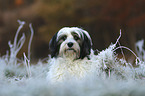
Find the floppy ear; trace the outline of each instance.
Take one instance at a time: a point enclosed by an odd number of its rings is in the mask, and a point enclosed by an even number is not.
[[[87,35],[83,33],[84,37],[84,39],[82,43],[80,55],[80,59],[82,59],[87,56],[90,55],[91,50],[92,46],[91,42],[93,41],[89,41],[92,39],[90,39],[86,36]]]
[[[51,56],[51,58],[56,57],[58,54],[59,48],[58,50],[56,38],[57,38],[57,32],[52,38],[49,43],[49,48]]]

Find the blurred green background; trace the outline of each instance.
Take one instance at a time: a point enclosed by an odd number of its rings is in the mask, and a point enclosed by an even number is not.
[[[108,47],[111,43],[115,43],[119,35],[120,28],[122,31],[122,36],[120,40],[121,45],[127,46],[135,52],[135,42],[145,38],[145,0],[0,0],[0,50],[1,56],[6,54],[6,51],[9,50],[8,43],[9,40],[13,41],[16,31],[19,25],[17,22],[18,19],[26,21],[26,24],[22,30],[21,33],[25,32],[27,38],[25,43],[21,51],[18,55],[18,57],[22,57],[22,53],[25,52],[27,53],[27,49],[28,41],[30,36],[29,23],[33,23],[34,32],[35,30],[33,41],[32,40],[31,56],[33,60],[37,60],[39,58],[44,58],[48,56],[49,52],[48,47],[49,41],[56,32],[63,27],[68,26],[74,26],[82,28],[90,33],[93,41],[93,49],[103,50]],[[128,53],[125,55],[129,56]]]

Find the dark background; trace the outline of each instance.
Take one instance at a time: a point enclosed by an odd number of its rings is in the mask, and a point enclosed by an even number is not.
[[[30,35],[30,31],[28,26],[29,22],[33,24],[34,32],[35,30],[33,41],[32,40],[31,56],[33,60],[37,60],[40,58],[42,59],[48,56],[49,52],[48,47],[49,41],[56,32],[63,27],[68,26],[75,26],[80,27],[89,32],[92,38],[94,44],[93,49],[103,50],[108,47],[111,43],[115,43],[119,35],[120,28],[122,31],[122,36],[120,40],[121,45],[125,46],[135,51],[135,42],[145,38],[145,0],[0,0],[0,50],[1,56],[6,54],[6,51],[9,50],[8,42],[9,40],[13,41],[16,31],[19,25],[17,22],[18,19],[23,20],[27,23],[22,30],[20,36],[24,32],[27,38],[23,47],[19,53],[17,57],[23,57],[22,53],[25,52],[27,53],[27,48],[28,42]],[[124,51],[126,56],[130,57],[130,53],[128,51]]]

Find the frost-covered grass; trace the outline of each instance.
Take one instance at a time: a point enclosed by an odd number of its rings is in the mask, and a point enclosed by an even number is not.
[[[135,53],[128,48],[120,45],[119,40],[121,36],[118,38],[116,43],[111,45],[107,48],[98,53],[98,55],[91,55],[91,61],[93,61],[93,63],[97,65],[97,67],[96,74],[92,76],[89,76],[80,81],[74,81],[76,80],[68,81],[63,82],[65,83],[55,84],[50,84],[46,79],[46,75],[49,70],[49,60],[45,63],[41,61],[40,61],[36,64],[31,64],[30,57],[30,50],[33,33],[32,25],[30,25],[31,35],[32,33],[30,40],[28,48],[28,56],[26,56],[24,52],[24,60],[19,61],[17,57],[16,58],[17,54],[23,45],[25,41],[25,37],[24,33],[20,39],[21,40],[17,40],[18,35],[25,22],[21,21],[19,21],[20,26],[19,27],[16,33],[16,35],[14,39],[14,44],[8,43],[10,47],[10,52],[5,55],[0,57],[0,96],[144,96],[145,92],[145,65],[143,61],[145,60],[144,56],[145,52],[142,42],[141,43],[137,43],[136,46],[140,46],[138,48],[137,47],[139,59],[135,54]],[[136,63],[137,67],[134,68],[132,65],[125,60],[125,56],[123,55],[123,59],[121,59],[117,58],[117,53],[115,52],[118,48],[122,50],[124,48],[130,51],[135,55],[136,59]],[[118,43],[119,47],[116,47]],[[123,50],[122,53],[123,54]]]

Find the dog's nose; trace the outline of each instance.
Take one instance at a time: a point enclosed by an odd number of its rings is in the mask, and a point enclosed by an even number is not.
[[[72,41],[71,43],[70,41],[67,45],[69,46],[67,47],[72,47],[73,45]]]

